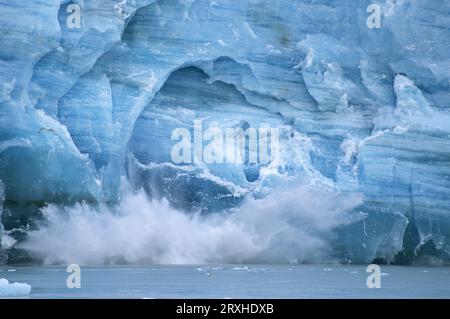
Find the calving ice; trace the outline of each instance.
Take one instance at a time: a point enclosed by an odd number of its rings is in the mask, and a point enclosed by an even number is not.
[[[253,303],[243,304],[225,303],[221,303],[219,307],[213,308],[210,306],[196,305],[192,306],[185,303],[182,305],[177,306],[176,314],[201,314],[206,318],[210,312],[217,312],[221,314],[270,314],[274,312],[274,304],[259,304]]]
[[[212,122],[209,128],[203,131],[203,124],[202,120],[194,120],[193,139],[192,139],[190,130],[186,128],[175,128],[172,132],[171,139],[178,142],[172,147],[171,154],[172,161],[176,164],[206,163],[207,164],[217,163],[238,164],[246,163],[253,164],[267,164],[271,162],[276,162],[279,158],[279,128],[273,128],[266,124],[261,124],[258,128],[250,127],[233,127],[221,128],[217,122]]]

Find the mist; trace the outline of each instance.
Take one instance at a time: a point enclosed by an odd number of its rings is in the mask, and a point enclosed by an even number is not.
[[[239,263],[294,263],[330,261],[330,241],[336,228],[352,221],[350,211],[361,203],[361,197],[357,195],[345,195],[331,191],[324,191],[308,185],[300,185],[286,189],[280,189],[261,199],[248,198],[240,207],[225,212],[213,214],[187,213],[172,208],[166,200],[150,200],[143,191],[127,193],[116,207],[101,206],[94,208],[86,204],[79,204],[69,207],[50,205],[42,209],[44,219],[39,225],[39,229],[28,233],[27,240],[18,246],[41,258],[45,264],[60,264],[75,263],[84,265],[103,264],[184,264]]]

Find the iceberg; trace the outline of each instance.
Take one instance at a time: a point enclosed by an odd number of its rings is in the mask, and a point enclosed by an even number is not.
[[[10,284],[9,281],[3,278],[0,278],[0,297],[12,297],[27,296],[30,294],[31,290],[31,286],[27,284],[23,283],[19,283],[15,282]]]
[[[113,215],[129,191],[144,190],[150,199],[169,203],[171,207],[186,214],[229,215],[245,207],[253,210],[262,206],[248,204],[285,190],[298,191],[298,184],[308,184],[319,191],[307,194],[319,202],[323,197],[348,196],[354,205],[345,206],[346,221],[331,225],[324,219],[324,229],[314,223],[318,242],[327,241],[317,256],[348,263],[395,262],[402,251],[409,256],[408,263],[420,262],[415,252],[421,250],[446,261],[450,251],[450,3],[436,0],[364,0],[355,2],[332,0],[254,0],[238,2],[223,0],[42,0],[30,2],[0,1],[0,180],[4,190],[2,198],[0,262],[11,263],[33,259],[33,252],[39,252],[41,259],[55,261],[52,254],[38,244],[58,239],[48,238],[37,243],[46,224],[41,222],[49,210],[63,216],[77,207],[89,211],[108,204]],[[239,129],[266,125],[280,129],[278,159],[267,163],[173,163],[171,156],[174,129],[186,129],[193,134],[195,121],[200,119],[206,128],[217,125]],[[298,254],[289,249],[285,256],[273,255],[272,261],[298,260],[315,261],[315,255],[295,244]],[[290,231],[302,234],[308,226],[296,222],[296,213],[279,222],[295,225]],[[368,6],[380,7],[379,25],[370,24]],[[265,233],[273,221],[257,227],[253,219],[251,228]],[[300,198],[306,193],[298,192],[298,202],[310,202],[311,198]],[[414,221],[409,212],[412,198],[414,203]],[[93,217],[91,228],[97,231],[98,220]],[[106,225],[108,237],[115,227]],[[181,223],[194,230],[195,223]],[[52,228],[54,236],[65,232]],[[141,256],[147,260],[161,260],[151,256]],[[415,235],[413,242],[404,234]],[[337,200],[336,211],[343,206]]]

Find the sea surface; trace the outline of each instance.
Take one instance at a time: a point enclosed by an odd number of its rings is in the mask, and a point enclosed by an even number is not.
[[[450,298],[450,268],[434,267],[415,267],[381,266],[381,287],[369,289],[367,285],[367,278],[370,274],[366,272],[366,266],[306,265],[271,265],[161,266],[130,266],[97,266],[81,267],[81,288],[68,288],[66,282],[68,275],[65,266],[24,266],[18,267],[4,266],[0,267],[0,278],[6,278],[10,283],[17,282],[26,283],[32,286],[30,295],[18,298],[229,298]]]

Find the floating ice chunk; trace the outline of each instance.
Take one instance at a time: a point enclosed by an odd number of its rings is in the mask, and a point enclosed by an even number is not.
[[[8,280],[3,278],[0,278],[0,297],[10,297],[25,296],[29,295],[31,290],[31,286],[27,284],[23,283],[19,283],[15,282],[10,284]]]

